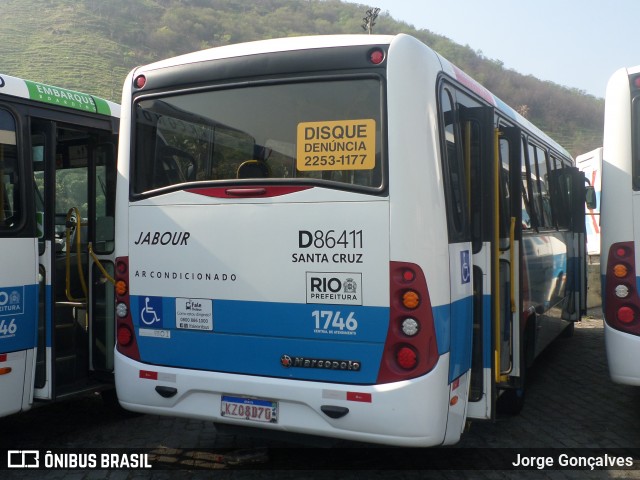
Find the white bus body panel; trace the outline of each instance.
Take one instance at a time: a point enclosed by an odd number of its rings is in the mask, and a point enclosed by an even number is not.
[[[605,322],[604,326],[605,344],[610,375],[613,381],[622,384],[640,386],[640,370],[638,366],[640,365],[640,341],[638,336],[622,332],[612,328]]]
[[[9,368],[12,370],[8,374],[0,375],[0,417],[12,414],[21,411],[27,410],[31,407],[32,399],[32,390],[27,380],[32,379],[33,367],[34,349],[8,353],[5,361],[0,363],[0,369]]]
[[[631,168],[632,148],[629,80],[628,75],[632,72],[622,69],[612,75],[607,86],[605,109],[605,132],[614,132],[614,135],[605,135],[603,139],[603,155],[602,188],[606,193],[606,197],[602,203],[600,210],[602,231],[601,236],[601,258],[600,263],[602,276],[606,273],[608,254],[610,247],[613,243],[633,240],[635,227],[632,215],[628,211],[638,211],[634,198],[631,180],[632,176]],[[615,228],[608,228],[607,224],[620,216],[625,214],[629,220],[613,224]],[[637,258],[638,250],[636,248],[636,265],[640,265]]]
[[[0,354],[6,354],[6,361],[0,363],[0,368],[11,368],[10,372],[0,376],[0,417],[6,415],[30,408],[33,396],[33,378],[35,366],[37,310],[38,305],[37,258],[37,244],[34,238],[0,238],[1,249],[12,254],[4,256],[0,273]]]

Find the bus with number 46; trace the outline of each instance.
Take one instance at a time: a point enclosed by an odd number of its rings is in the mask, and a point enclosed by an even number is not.
[[[499,406],[515,412],[523,406],[527,366],[554,338],[571,329],[585,311],[585,183],[567,151],[451,63],[411,36],[365,36],[294,37],[227,46],[190,54],[134,69],[126,80],[123,92],[116,206],[116,387],[121,406],[136,411],[209,420],[221,425],[256,428],[391,445],[426,446],[458,442],[468,418],[493,419]]]
[[[37,401],[46,402],[113,384],[114,316],[114,287],[107,279],[113,276],[114,227],[117,136],[119,124],[119,105],[87,94],[0,74],[0,252],[0,416],[27,410]]]

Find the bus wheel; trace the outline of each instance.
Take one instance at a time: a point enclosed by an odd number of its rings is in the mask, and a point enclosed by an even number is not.
[[[496,405],[496,409],[497,413],[508,415],[516,415],[520,413],[524,407],[526,388],[526,378],[527,368],[532,364],[533,360],[534,345],[533,344],[534,339],[535,315],[528,319],[525,330],[525,334],[523,338],[524,346],[521,358],[521,376],[520,387],[516,388],[506,389],[497,400]]]
[[[561,338],[569,338],[573,337],[574,333],[575,326],[575,322],[572,322],[563,330],[561,334]]]
[[[523,385],[522,387],[505,390],[503,394],[498,399],[496,405],[496,409],[498,413],[508,415],[518,415],[522,410],[524,405],[525,395],[525,388]]]

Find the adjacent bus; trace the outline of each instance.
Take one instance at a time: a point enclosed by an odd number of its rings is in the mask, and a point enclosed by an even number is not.
[[[117,137],[119,122],[119,106],[111,102],[86,94],[0,74],[0,252],[0,399],[0,417],[32,408],[34,401],[51,401],[113,381],[114,317],[114,290],[104,273],[113,275],[114,225]],[[96,261],[104,264],[105,273],[98,269]]]
[[[600,147],[589,152],[576,156],[576,165],[580,171],[584,172],[586,180],[593,188],[595,196],[595,208],[588,208],[586,215],[587,254],[594,260],[599,260],[601,239],[600,236],[600,210],[599,210],[601,190],[602,155],[603,149]]]
[[[514,411],[522,406],[526,368],[537,354],[584,313],[585,270],[584,178],[564,149],[448,61],[411,36],[366,36],[293,37],[222,47],[166,60],[132,70],[124,85],[116,202],[116,282],[117,344],[115,358],[116,391],[122,406],[135,411],[206,419],[217,423],[392,445],[424,446],[456,443],[468,418],[493,419],[498,401]]]
[[[640,66],[616,71],[609,80],[606,91],[603,145],[601,221],[601,272],[603,284],[602,294],[606,351],[610,375],[613,381],[624,384],[640,385],[640,299],[639,295],[640,279],[636,265],[640,265],[638,240],[640,236]]]

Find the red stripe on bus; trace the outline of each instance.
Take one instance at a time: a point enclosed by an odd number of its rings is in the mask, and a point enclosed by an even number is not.
[[[217,198],[261,198],[281,196],[313,188],[312,186],[239,186],[235,187],[222,187],[196,188],[184,190],[190,193]]]

